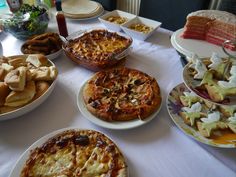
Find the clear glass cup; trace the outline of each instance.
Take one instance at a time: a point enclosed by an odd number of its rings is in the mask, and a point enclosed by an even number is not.
[[[222,48],[225,54],[226,54],[230,57],[234,59],[236,59],[236,52],[235,51],[233,52],[231,51],[230,53],[229,50],[228,51],[225,47],[226,44],[231,44],[235,46],[236,49],[236,39],[233,40],[227,40],[222,44]]]
[[[1,42],[0,43],[0,57],[3,56],[3,48]]]

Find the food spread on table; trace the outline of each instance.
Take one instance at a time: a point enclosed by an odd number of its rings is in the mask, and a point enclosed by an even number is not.
[[[84,84],[83,93],[83,100],[88,111],[100,119],[108,122],[125,121],[131,121],[135,119],[144,120],[160,108],[162,100],[160,88],[156,79],[143,72],[133,68],[124,67],[125,57],[129,55],[127,51],[133,42],[132,38],[104,29],[92,29],[84,32],[73,38],[68,39],[62,42],[59,35],[53,32],[43,33],[41,30],[40,34],[24,42],[21,49],[24,54],[31,54],[22,56],[0,57],[0,115],[21,108],[37,99],[46,92],[57,76],[57,68],[44,56],[57,52],[62,46],[68,58],[89,70],[98,71]],[[21,177],[32,176],[119,176],[128,177],[127,165],[118,147],[107,137],[101,133],[91,130],[69,130],[55,135],[36,148],[32,149],[21,171]],[[205,138],[214,139],[217,143],[227,144],[222,138],[229,134],[232,139],[226,139],[235,142],[236,126],[236,106],[220,106],[216,104],[227,102],[229,96],[236,97],[236,66],[235,59],[219,57],[215,52],[210,58],[202,59],[194,55],[191,62],[186,67],[187,74],[192,80],[199,81],[199,85],[194,85],[195,92],[185,92],[178,96],[178,101],[182,104],[178,114],[183,120],[185,124],[195,129]],[[227,39],[236,38],[232,30],[236,28],[235,16],[217,11],[199,11],[189,14],[182,37],[186,39],[199,39],[220,45]],[[143,24],[134,24],[128,27],[139,32],[148,33],[152,28]],[[111,16],[106,19],[114,23],[121,24],[125,23],[127,19]],[[9,21],[8,28],[14,28],[18,23],[17,18]],[[37,26],[26,23],[23,27],[30,31]],[[198,94],[197,90],[208,94],[209,100]],[[235,46],[231,44],[226,44],[227,49],[235,50]],[[192,85],[186,85],[192,89]],[[35,17],[38,13],[31,17]]]

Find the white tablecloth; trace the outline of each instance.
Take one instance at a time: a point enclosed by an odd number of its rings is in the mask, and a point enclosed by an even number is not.
[[[138,69],[156,78],[161,88],[163,96],[163,105],[159,114],[149,123],[137,128],[126,130],[109,130],[95,125],[86,119],[80,112],[76,104],[76,96],[82,84],[94,74],[92,72],[77,65],[62,55],[54,61],[59,70],[58,81],[55,88],[52,93],[44,103],[31,112],[15,119],[0,122],[0,177],[7,177],[10,173],[20,155],[33,143],[41,137],[55,130],[67,127],[74,127],[97,130],[103,132],[115,141],[122,150],[128,162],[130,177],[216,177],[236,177],[236,154],[235,149],[220,149],[201,144],[190,138],[178,129],[172,121],[168,114],[166,107],[166,98],[170,90],[178,84],[182,82],[182,66],[175,49],[171,47],[170,38],[171,32],[163,29],[158,29],[155,34],[145,41],[134,40],[132,52],[127,58],[126,66]],[[0,34],[0,39],[3,45],[4,55],[11,55],[20,54],[20,49],[22,42],[14,38],[11,34]],[[67,21],[69,33],[93,27],[103,26],[96,19],[88,21]],[[52,20],[49,26],[49,31],[57,31],[57,26],[52,15]]]

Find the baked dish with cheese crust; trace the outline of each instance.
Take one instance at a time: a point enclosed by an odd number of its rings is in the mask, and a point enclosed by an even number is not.
[[[103,29],[96,29],[98,30],[93,30],[86,32],[79,36],[75,38],[68,41],[63,47],[67,56],[75,62],[86,68],[94,71],[98,71],[116,66],[123,65],[125,61],[125,55],[128,49],[132,43],[132,39],[127,37],[122,36],[117,33],[113,32]]]
[[[86,130],[71,129],[58,133],[49,139],[43,144],[39,146],[32,150],[22,169],[20,177],[88,177],[127,177],[128,175],[127,166],[124,157],[115,143],[111,141],[108,137],[101,133],[96,131],[90,130]]]
[[[83,96],[86,107],[89,111],[97,117],[109,122],[114,121],[127,121],[135,119],[139,119],[143,120],[152,114],[159,109],[162,100],[159,86],[156,80],[152,77],[142,72],[137,70],[124,67],[115,68],[98,72],[86,83],[83,89]]]

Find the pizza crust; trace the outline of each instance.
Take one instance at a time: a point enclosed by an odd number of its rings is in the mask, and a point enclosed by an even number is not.
[[[145,119],[159,109],[162,100],[159,86],[155,79],[140,71],[133,69],[122,67],[124,68],[118,68],[97,72],[85,85],[83,89],[83,97],[86,107],[91,113],[100,118],[106,121],[126,121],[136,119]]]

